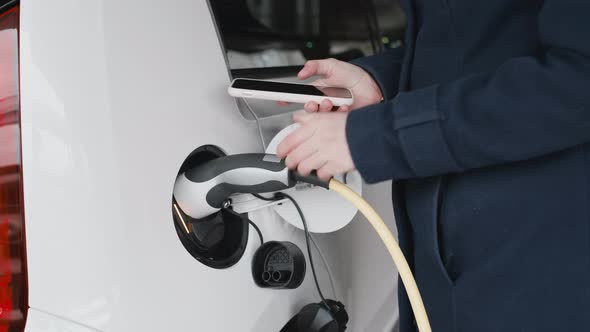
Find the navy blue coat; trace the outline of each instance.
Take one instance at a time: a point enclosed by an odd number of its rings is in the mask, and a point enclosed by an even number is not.
[[[368,183],[394,179],[394,204],[401,245],[417,278],[435,332],[456,331],[590,331],[590,0],[401,0],[409,20],[404,47],[355,61],[375,78],[387,99],[383,103],[350,113],[347,125],[347,138],[355,164]],[[413,319],[403,288],[400,299],[401,331],[414,331]]]

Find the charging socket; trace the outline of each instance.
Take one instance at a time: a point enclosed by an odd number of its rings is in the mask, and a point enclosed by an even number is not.
[[[224,269],[232,266],[239,262],[243,255],[247,246],[249,231],[249,226],[247,217],[234,212],[228,209],[223,209],[217,213],[202,219],[193,219],[182,211],[173,196],[172,201],[172,216],[177,234],[184,247],[193,257],[206,266],[216,269]],[[182,164],[178,173],[181,174],[187,170],[217,158],[225,156],[224,152],[218,147],[211,145],[206,145],[198,148],[191,153]]]
[[[255,253],[252,265],[252,272],[254,281],[259,287],[275,289],[294,289],[299,287],[305,278],[306,268],[305,257],[299,247],[290,242],[279,242],[271,241],[262,245]]]

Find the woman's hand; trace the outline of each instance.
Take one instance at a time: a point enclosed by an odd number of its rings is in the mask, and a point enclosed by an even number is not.
[[[308,61],[298,75],[299,79],[304,80],[314,76],[322,76],[322,78],[312,83],[314,85],[347,88],[352,91],[354,98],[354,103],[350,106],[342,106],[338,109],[345,112],[378,103],[383,99],[382,94],[378,85],[368,73],[359,67],[345,62],[334,59],[325,59],[323,60],[314,60]],[[309,112],[331,112],[334,106],[331,101],[326,99],[319,104],[315,102],[308,102],[305,106],[305,110]]]
[[[277,149],[278,156],[282,159],[286,157],[285,162],[290,169],[296,170],[303,175],[309,175],[312,171],[317,170],[317,176],[323,180],[327,180],[336,175],[343,174],[355,169],[346,139],[345,128],[348,114],[344,112],[314,114],[303,112],[294,114],[294,121],[300,124],[299,128],[284,139]]]

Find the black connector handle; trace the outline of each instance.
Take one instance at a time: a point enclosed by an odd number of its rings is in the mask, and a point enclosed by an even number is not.
[[[330,180],[326,181],[321,180],[317,175],[315,171],[310,174],[311,175],[305,176],[304,176],[296,172],[292,172],[292,176],[295,181],[307,183],[321,187],[329,190],[329,184]]]

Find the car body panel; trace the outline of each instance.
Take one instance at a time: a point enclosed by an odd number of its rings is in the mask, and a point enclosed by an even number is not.
[[[38,310],[100,331],[277,331],[305,304],[318,301],[310,273],[299,290],[277,291],[256,288],[250,274],[250,260],[259,243],[255,232],[251,232],[248,247],[241,262],[226,270],[214,270],[199,263],[184,249],[175,232],[171,212],[172,187],[180,165],[193,149],[206,144],[218,145],[228,153],[262,152],[256,124],[242,117],[233,99],[226,92],[230,80],[224,57],[206,1],[27,0],[21,2],[20,68],[21,79],[22,147],[31,318],[26,331],[39,331]],[[386,252],[373,235],[358,237],[351,227],[344,231],[315,237],[333,271],[336,295],[330,290],[326,265],[317,263],[324,292],[356,308],[350,314],[359,331],[373,320],[374,305],[390,302],[394,310],[395,271]],[[268,239],[292,241],[304,249],[303,233],[279,219],[272,210],[252,213]],[[362,278],[371,271],[355,272],[358,264],[366,261],[363,246],[379,253],[370,260],[387,271],[387,279],[374,275],[375,284],[365,284]],[[369,195],[380,197],[388,190],[382,186],[367,190]],[[381,210],[392,220],[389,202]],[[365,234],[372,234],[368,226],[357,223]],[[378,330],[390,323],[379,323]]]
[[[62,318],[57,316],[34,309],[29,309],[27,316],[27,324],[26,331],[29,332],[96,332],[97,330]]]

